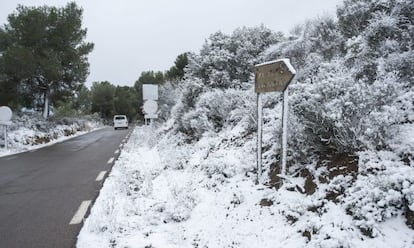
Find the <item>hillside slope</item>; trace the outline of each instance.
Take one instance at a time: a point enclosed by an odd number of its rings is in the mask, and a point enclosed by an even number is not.
[[[196,247],[249,247],[253,245],[263,247],[411,247],[414,241],[413,231],[408,228],[401,213],[375,224],[375,238],[370,238],[360,231],[358,222],[346,213],[346,206],[325,199],[320,190],[311,197],[291,189],[293,186],[302,185],[304,180],[293,178],[278,191],[256,184],[254,170],[255,166],[254,141],[239,143],[235,140],[240,134],[236,129],[223,131],[219,137],[214,135],[204,137],[195,144],[184,144],[182,137],[168,135],[164,136],[157,130],[146,127],[136,127],[104,185],[78,238],[77,247]],[[360,179],[349,190],[358,189],[365,180]],[[360,197],[360,192],[349,193],[349,197]]]
[[[80,236],[80,244],[87,244],[88,237],[116,246],[125,243],[133,247],[141,244],[150,247],[246,247],[258,244],[264,247],[273,247],[277,244],[290,247],[409,247],[414,245],[414,73],[414,6],[410,0],[347,0],[338,8],[336,17],[321,17],[297,26],[288,36],[261,27],[236,29],[232,34],[213,33],[199,52],[190,54],[185,76],[182,81],[163,85],[160,94],[162,108],[160,115],[165,121],[153,134],[156,138],[149,139],[140,128],[130,146],[130,154],[158,154],[154,164],[126,154],[121,158],[113,179],[93,210],[91,217]],[[256,97],[253,90],[255,64],[281,58],[289,58],[298,73],[289,91],[289,116],[288,173],[282,182],[280,174],[280,131],[281,93],[264,94],[263,154],[264,186],[255,186],[256,172],[255,152],[256,136]],[[116,197],[109,196],[119,188],[110,185],[120,183],[126,178]],[[143,222],[133,220],[140,216],[150,216]],[[111,218],[113,211],[126,218]],[[97,220],[107,218],[102,227],[97,224]],[[140,150],[143,143],[147,150]]]

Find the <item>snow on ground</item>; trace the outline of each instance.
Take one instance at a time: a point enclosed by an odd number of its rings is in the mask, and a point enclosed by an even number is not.
[[[226,138],[206,135],[197,144],[186,144],[180,137],[169,134],[161,135],[149,127],[137,127],[134,131],[107,179],[78,237],[77,247],[120,247],[139,248],[149,247],[158,248],[207,247],[211,248],[234,247],[358,247],[414,247],[414,233],[405,225],[403,217],[399,216],[387,220],[376,226],[379,234],[376,238],[368,238],[361,233],[343,207],[329,201],[317,202],[318,196],[308,196],[283,188],[278,191],[261,186],[255,185],[253,141],[243,142],[232,140],[232,146],[226,145]],[[260,206],[262,199],[273,202],[270,206]],[[230,139],[237,128],[223,133]],[[306,230],[312,237],[310,242],[304,234]]]
[[[97,129],[101,128],[101,124],[91,121],[86,123],[81,128],[78,124],[58,125],[50,128],[46,131],[37,130],[31,126],[15,125],[12,127],[8,127],[7,140],[8,138],[8,149],[4,149],[4,127],[0,125],[0,143],[3,145],[0,148],[0,157],[37,149],[55,144],[74,137],[79,136]]]

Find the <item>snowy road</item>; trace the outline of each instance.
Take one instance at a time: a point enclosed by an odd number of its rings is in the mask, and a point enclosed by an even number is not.
[[[110,170],[115,158],[119,155],[120,145],[125,141],[129,134],[129,130],[115,131],[109,127],[38,150],[0,158],[0,246],[10,248],[19,247],[73,247],[76,241],[76,237],[81,227],[81,222],[91,203],[96,197],[102,185],[103,180]]]

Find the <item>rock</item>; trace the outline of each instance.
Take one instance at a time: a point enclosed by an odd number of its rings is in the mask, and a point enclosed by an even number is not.
[[[273,205],[274,202],[272,200],[268,199],[262,199],[260,202],[260,206],[264,207],[268,207]]]
[[[303,169],[300,174],[301,177],[305,178],[305,184],[304,186],[305,192],[307,195],[311,195],[315,193],[317,186],[315,182],[314,181],[314,177],[308,169]]]
[[[412,229],[414,229],[414,211],[413,211],[409,208],[408,201],[406,200],[404,200],[405,209],[404,214],[405,215],[406,221],[407,226],[411,228]]]

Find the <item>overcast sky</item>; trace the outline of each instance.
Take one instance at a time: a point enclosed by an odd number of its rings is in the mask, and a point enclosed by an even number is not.
[[[246,26],[250,27],[262,24],[275,31],[282,31],[286,33],[297,24],[311,18],[327,14],[334,15],[336,7],[343,0],[214,0],[103,0],[76,0],[79,6],[83,7],[84,11],[83,22],[88,31],[87,41],[95,43],[95,50],[89,55],[90,69],[90,74],[87,80],[87,85],[94,81],[102,81],[106,80],[117,85],[133,85],[143,70],[165,71],[171,67],[177,55],[187,51],[198,52],[209,35],[219,30],[229,34],[238,27]],[[63,6],[70,0],[0,0],[0,23],[4,24],[7,20],[7,15],[14,11],[18,4],[29,6],[49,5]]]

